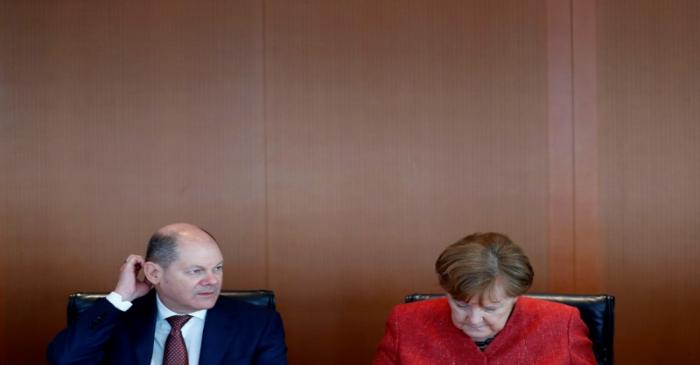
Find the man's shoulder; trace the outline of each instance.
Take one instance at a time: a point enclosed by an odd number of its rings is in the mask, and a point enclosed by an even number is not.
[[[156,309],[156,293],[155,288],[143,296],[135,299],[132,302],[132,307],[125,313],[130,314],[139,314],[149,312],[155,313]]]
[[[246,334],[254,337],[271,328],[277,330],[282,328],[280,315],[273,309],[262,306],[256,305],[237,299],[220,296],[214,306],[207,311],[205,323],[205,331],[211,331],[216,333],[220,333],[234,331],[246,331]]]

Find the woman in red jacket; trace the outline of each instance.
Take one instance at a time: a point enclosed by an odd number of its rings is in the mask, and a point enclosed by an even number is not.
[[[385,334],[379,345],[373,365],[487,365],[513,365],[526,364],[549,365],[596,365],[587,329],[575,307],[520,296],[531,287],[534,274],[528,258],[521,249],[506,236],[498,233],[472,234],[446,248],[435,263],[441,287],[448,293],[447,298],[429,300],[396,306],[389,316]]]

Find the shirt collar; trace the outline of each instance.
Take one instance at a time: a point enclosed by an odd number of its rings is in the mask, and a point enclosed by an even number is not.
[[[180,315],[182,314],[174,312],[165,306],[165,305],[161,300],[159,294],[156,294],[158,314],[158,319],[163,320],[172,316],[176,315]],[[207,310],[203,309],[204,310],[200,310],[190,313],[185,313],[193,317],[200,318],[198,319],[204,320],[206,316]]]

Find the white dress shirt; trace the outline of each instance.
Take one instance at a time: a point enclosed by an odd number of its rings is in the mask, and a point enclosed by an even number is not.
[[[207,310],[200,310],[192,313],[186,313],[193,316],[181,329],[188,355],[188,360],[190,365],[197,365],[199,361],[204,324]],[[156,295],[158,313],[157,314],[154,339],[153,351],[150,365],[162,365],[163,360],[165,343],[171,328],[170,323],[165,319],[171,316],[180,314],[174,312],[169,309],[163,304],[158,295]],[[105,298],[111,303],[120,310],[125,311],[131,307],[131,302],[123,301],[119,294],[112,292]]]

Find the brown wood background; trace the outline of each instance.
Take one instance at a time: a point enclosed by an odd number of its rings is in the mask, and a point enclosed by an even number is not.
[[[0,353],[0,364],[42,364],[46,344],[65,323],[65,300],[70,291],[111,291],[120,261],[130,253],[142,253],[150,232],[165,224],[180,220],[200,224],[215,234],[224,248],[227,288],[268,288],[275,291],[285,323],[292,364],[369,364],[389,309],[411,291],[438,291],[431,265],[442,248],[469,232],[494,230],[508,233],[526,248],[536,269],[535,291],[608,292],[617,296],[617,364],[688,363],[700,358],[698,320],[692,313],[700,303],[697,262],[700,258],[700,158],[700,100],[700,4],[693,0],[662,2],[653,0],[329,1],[78,1],[0,0]]]

